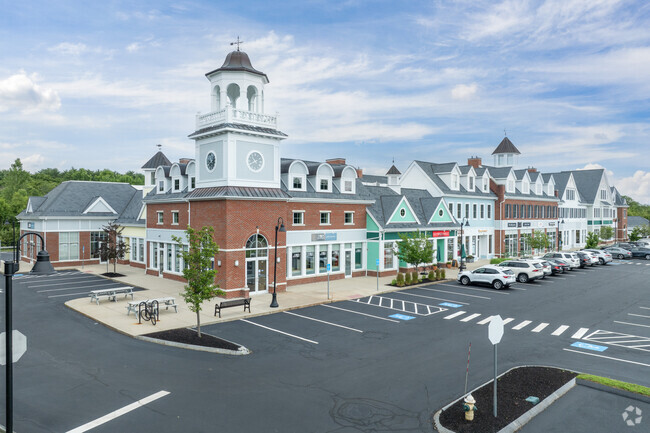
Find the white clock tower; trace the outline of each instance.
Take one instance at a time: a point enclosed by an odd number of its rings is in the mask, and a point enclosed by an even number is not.
[[[211,96],[211,112],[206,114],[198,114],[196,118],[196,131],[189,135],[195,142],[195,155],[197,171],[196,188],[228,186],[280,188],[280,160],[279,143],[288,136],[277,130],[277,117],[264,114],[264,85],[269,83],[268,76],[253,67],[247,54],[239,50],[239,44],[237,50],[228,54],[222,66],[206,75],[210,82]]]

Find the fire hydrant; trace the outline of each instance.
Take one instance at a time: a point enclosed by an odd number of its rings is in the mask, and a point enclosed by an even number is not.
[[[475,400],[471,394],[469,394],[464,400],[465,405],[464,403],[463,407],[465,412],[465,420],[470,421],[474,420],[474,413],[477,409],[476,404],[475,406],[476,401]]]

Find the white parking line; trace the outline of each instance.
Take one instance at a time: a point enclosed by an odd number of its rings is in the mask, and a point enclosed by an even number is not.
[[[170,394],[168,391],[160,391],[156,393],[135,402],[88,423],[67,432],[68,433],[82,433],[90,430],[127,413],[139,408],[160,398]]]
[[[650,316],[646,315],[642,315],[638,314],[628,313],[628,315],[633,316],[639,317],[650,318]]]
[[[505,325],[515,320],[514,318],[507,318],[503,320],[503,324]]]
[[[645,307],[641,306],[638,308],[650,310],[650,307]]]
[[[116,282],[112,282],[110,283],[105,283],[95,284],[85,285],[81,287],[71,287],[56,289],[49,289],[37,291],[37,293],[44,293],[57,291],[74,290],[84,289],[88,287],[96,287],[103,286],[116,285],[114,284],[121,285],[125,285],[122,283]],[[106,287],[109,288],[111,287]]]
[[[82,293],[70,293],[66,294],[54,295],[48,296],[48,298],[53,298],[69,296],[83,295],[87,295],[91,292],[84,292]]]
[[[468,322],[480,316],[480,314],[476,313],[475,313],[471,315],[466,317],[466,318],[461,319],[461,322]]]
[[[486,324],[490,322],[493,316],[488,316],[488,317],[476,323],[479,325],[483,325]]]
[[[628,360],[617,358],[591,353],[584,352],[571,349],[562,348],[565,352],[566,351],[592,356],[613,360],[628,363],[650,367],[650,364],[647,364],[635,361]]]
[[[28,284],[29,289],[30,288],[43,287],[55,286],[69,284],[75,284],[75,282],[67,281],[66,282],[56,283],[51,283],[43,284],[39,282],[39,284]],[[80,277],[74,277],[68,279],[70,280],[78,280],[93,279],[92,276],[78,276]],[[76,282],[81,284],[81,281]]]
[[[242,321],[262,328],[278,333],[292,337],[301,340],[314,344],[319,344],[318,342],[301,337],[291,334],[275,329],[244,319],[239,319]]]
[[[559,336],[567,330],[570,327],[566,325],[562,325],[556,329],[551,335],[555,336]]]
[[[544,329],[550,324],[548,323],[542,323],[536,327],[535,328],[530,331],[538,333],[542,331]]]
[[[314,321],[326,324],[333,326],[342,328],[356,332],[363,333],[363,331],[358,329],[353,328],[337,324],[314,318],[294,313],[286,311],[283,313],[295,316]]]
[[[443,318],[449,320],[466,313],[465,311],[459,311],[457,312]]]
[[[482,289],[471,287],[459,285],[455,285],[442,283],[443,284],[437,284],[438,286],[442,286],[455,288],[471,290],[477,291],[485,293],[487,291],[486,289]],[[506,293],[498,291],[490,291],[490,294],[511,295],[508,293]]]
[[[443,290],[427,288],[422,287],[421,290],[425,290],[438,292],[447,293],[455,295],[471,297],[485,299],[491,300],[491,298],[482,296],[468,294],[462,293],[452,292]]]
[[[618,321],[614,321],[614,323],[624,324],[634,326],[636,326],[650,328],[650,325],[646,325],[633,323],[627,322]]]
[[[588,328],[580,328],[580,329],[570,337],[573,339],[579,339],[583,337],[588,331]]]
[[[438,300],[450,302],[459,304],[464,305],[470,305],[467,303],[455,300],[451,300],[442,298],[433,297],[405,292],[400,291],[398,292],[394,292],[397,293],[412,296]]]
[[[529,320],[525,320],[523,321],[511,329],[516,330],[520,330],[522,329],[531,323],[533,322]]]
[[[396,323],[400,323],[400,321],[399,320],[389,319],[384,317],[376,316],[365,313],[359,312],[352,310],[342,308],[329,305],[322,304],[321,306],[324,307],[336,309],[352,313],[361,315],[378,319],[392,322]]]

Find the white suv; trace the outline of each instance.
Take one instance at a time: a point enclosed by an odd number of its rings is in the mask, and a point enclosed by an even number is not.
[[[613,259],[611,254],[605,250],[589,249],[584,249],[583,251],[589,252],[595,254],[598,259],[600,264],[605,264],[611,262],[612,262]]]
[[[502,289],[504,287],[508,287],[515,282],[515,277],[512,270],[492,265],[486,265],[471,271],[467,271],[460,272],[457,279],[462,285],[479,284],[489,285],[498,290]]]
[[[527,260],[520,260],[516,259],[502,262],[497,266],[502,267],[506,267],[511,269],[515,273],[517,281],[521,283],[530,282],[545,277],[543,270],[542,265],[538,263],[532,263]]]

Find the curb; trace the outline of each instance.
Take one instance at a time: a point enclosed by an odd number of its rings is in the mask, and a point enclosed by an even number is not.
[[[247,355],[251,353],[251,351],[243,346],[240,346],[240,349],[236,350],[232,350],[217,348],[207,347],[175,342],[143,336],[134,336],[135,339],[152,343],[173,347],[190,350],[200,351],[214,353],[229,355]]]
[[[540,413],[576,385],[576,380],[575,378],[568,382],[528,411],[502,429],[497,433],[511,433],[518,430],[535,416]],[[491,379],[486,382],[476,387],[467,393],[456,399],[437,411],[434,415],[433,419],[436,430],[440,433],[457,433],[442,426],[439,420],[441,413],[459,401],[464,398],[464,396],[473,392],[492,382],[495,379]],[[564,368],[552,366],[540,365],[522,365],[513,367],[498,375],[497,379],[509,372],[518,368],[531,367],[539,367],[560,369],[573,372],[579,374],[579,372]]]
[[[628,398],[644,402],[650,404],[650,396],[639,394],[605,385],[587,380],[583,379],[576,378],[577,384],[583,386],[606,392]]]

